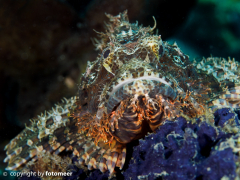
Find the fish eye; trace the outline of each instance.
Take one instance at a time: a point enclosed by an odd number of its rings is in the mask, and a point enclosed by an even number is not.
[[[163,56],[164,54],[164,47],[165,46],[161,45],[160,44],[158,52],[159,56]]]
[[[105,51],[103,55],[104,59],[106,59],[110,53],[110,50],[109,49]]]
[[[163,52],[163,48],[164,47],[160,46],[158,52],[160,56]]]

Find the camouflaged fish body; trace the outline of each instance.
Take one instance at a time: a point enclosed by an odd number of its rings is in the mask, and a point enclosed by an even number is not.
[[[197,117],[202,115],[210,107],[214,109],[224,107],[238,108],[240,99],[239,92],[239,64],[234,60],[227,60],[209,58],[198,63],[191,63],[188,56],[183,53],[176,44],[171,45],[162,41],[161,36],[152,34],[155,28],[138,26],[137,22],[132,24],[128,22],[127,11],[116,16],[107,15],[110,20],[105,33],[98,33],[102,41],[95,40],[96,48],[101,51],[96,61],[88,62],[86,71],[82,76],[79,88],[79,96],[64,101],[47,114],[42,115],[16,137],[6,146],[7,156],[5,160],[8,164],[8,169],[13,170],[21,168],[25,165],[37,161],[38,152],[46,151],[57,154],[63,151],[69,151],[78,158],[78,163],[87,165],[89,169],[99,169],[103,172],[109,170],[111,175],[116,167],[123,167],[126,156],[126,144],[132,141],[143,137],[148,132],[154,131],[167,119],[174,119],[179,116]]]

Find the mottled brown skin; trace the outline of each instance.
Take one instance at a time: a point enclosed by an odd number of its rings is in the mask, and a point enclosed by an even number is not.
[[[116,16],[107,15],[110,19],[110,24],[107,25],[107,29],[105,33],[98,33],[102,39],[95,45],[102,49],[96,61],[88,63],[86,71],[81,78],[81,82],[79,88],[79,96],[68,100],[64,100],[61,105],[57,105],[53,111],[43,114],[6,146],[7,156],[4,162],[8,162],[8,169],[12,170],[19,169],[25,166],[32,168],[37,171],[35,164],[37,164],[38,154],[46,151],[51,153],[58,154],[63,151],[71,151],[73,156],[77,156],[78,164],[87,165],[89,169],[99,169],[103,172],[109,170],[112,175],[115,167],[123,167],[126,156],[126,144],[132,141],[143,137],[149,131],[154,132],[167,119],[173,120],[180,115],[191,118],[203,115],[208,107],[208,103],[219,107],[219,99],[221,94],[225,97],[226,103],[230,102],[224,85],[231,84],[231,93],[238,93],[237,80],[225,79],[224,83],[210,73],[206,73],[204,69],[204,62],[201,67],[195,63],[191,63],[188,56],[183,53],[176,44],[170,45],[166,42],[162,41],[161,36],[152,34],[155,27],[144,27],[129,23],[127,15],[127,11]],[[240,99],[229,98],[233,101]]]

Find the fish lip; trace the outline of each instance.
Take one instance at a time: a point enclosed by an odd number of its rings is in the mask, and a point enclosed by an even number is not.
[[[154,80],[160,82],[169,86],[172,86],[162,78],[160,78],[149,76],[144,76],[142,77],[134,78],[125,80],[119,84],[113,87],[113,89],[109,95],[110,96],[111,96],[119,89],[125,85],[138,80]]]

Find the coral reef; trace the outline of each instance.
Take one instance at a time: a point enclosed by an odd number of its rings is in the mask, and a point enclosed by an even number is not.
[[[204,121],[199,119],[195,122],[190,122],[181,117],[174,121],[165,121],[163,125],[158,129],[156,133],[148,135],[144,139],[140,140],[138,146],[134,148],[133,156],[130,162],[129,167],[124,173],[124,177],[127,179],[156,179],[161,177],[164,179],[220,179],[225,176],[233,180],[236,176],[236,156],[231,148],[219,149],[222,143],[227,141],[234,134],[224,132],[220,126],[213,126]],[[229,116],[221,115],[219,119],[229,119]],[[224,113],[225,109],[220,110],[223,115]]]

